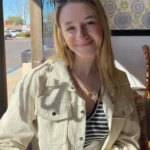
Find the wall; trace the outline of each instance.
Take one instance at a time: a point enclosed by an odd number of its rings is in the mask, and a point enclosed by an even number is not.
[[[103,6],[105,10],[108,17],[110,29],[149,29],[150,27],[150,22],[149,17],[150,19],[150,0],[101,0]]]
[[[116,62],[116,66],[127,73],[131,86],[132,87],[145,87],[146,83],[146,64],[144,52],[142,50],[142,46],[146,44],[147,45],[150,47],[150,36],[145,37],[143,36],[133,37],[135,36],[112,36],[112,45]]]

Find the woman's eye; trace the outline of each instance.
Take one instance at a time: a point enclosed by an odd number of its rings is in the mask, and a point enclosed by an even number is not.
[[[94,21],[90,21],[86,24],[88,25],[92,25],[96,23]]]
[[[67,31],[69,31],[74,29],[74,27],[71,27],[66,30]]]

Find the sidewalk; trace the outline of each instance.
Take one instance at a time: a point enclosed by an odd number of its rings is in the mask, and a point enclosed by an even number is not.
[[[17,84],[18,84],[22,77],[22,68],[20,68],[11,73],[7,75],[7,87],[8,101],[9,101],[11,95]]]
[[[31,63],[23,63],[21,68],[20,68],[9,74],[7,74],[7,88],[8,100],[8,102],[10,98],[12,93],[16,86],[19,82],[31,69]]]

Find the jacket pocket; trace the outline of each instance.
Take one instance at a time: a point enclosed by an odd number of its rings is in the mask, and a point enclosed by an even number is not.
[[[113,118],[117,118],[120,119],[118,118],[122,119],[125,118],[133,112],[133,109],[130,103],[129,104],[127,100],[122,100],[124,101],[117,102],[114,107],[114,108]]]
[[[42,107],[42,101],[38,100],[37,108],[38,126],[38,132],[39,140],[41,139],[44,143],[46,142],[47,144],[54,145],[65,144],[67,140],[68,130],[68,126],[69,118],[73,117],[72,116],[71,109],[71,104],[66,102],[55,102],[50,105],[47,107]]]

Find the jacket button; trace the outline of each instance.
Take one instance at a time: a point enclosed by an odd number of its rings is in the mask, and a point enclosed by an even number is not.
[[[72,87],[71,85],[71,89],[74,89],[73,85]]]
[[[79,141],[83,141],[83,137],[78,138],[81,140]]]
[[[83,115],[85,111],[83,110],[81,110],[81,112]]]
[[[111,91],[110,94],[112,96],[114,96],[114,92]]]
[[[125,115],[125,111],[122,111],[122,115]]]
[[[52,112],[52,115],[55,116],[56,114],[56,112]]]

